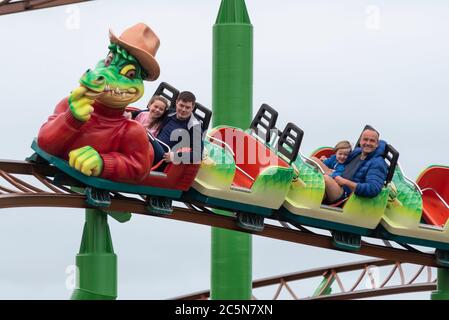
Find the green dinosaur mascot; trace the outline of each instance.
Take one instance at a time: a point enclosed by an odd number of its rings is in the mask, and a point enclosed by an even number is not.
[[[119,182],[137,183],[148,175],[154,157],[144,128],[136,122],[128,119],[123,115],[125,107],[141,98],[144,92],[143,80],[152,81],[158,79],[160,68],[155,58],[160,42],[156,34],[146,24],[140,23],[128,29],[118,38],[110,30],[110,39],[109,52],[105,59],[100,61],[94,70],[87,70],[79,81],[80,86],[58,104],[53,114],[41,128],[38,135],[38,144],[44,151],[69,161],[70,166],[89,176],[95,176]]]

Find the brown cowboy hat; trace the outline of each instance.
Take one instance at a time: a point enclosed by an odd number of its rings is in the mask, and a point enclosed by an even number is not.
[[[160,44],[160,41],[158,37],[151,28],[143,23],[139,23],[124,31],[118,39],[110,29],[109,32],[109,36],[111,42],[119,45],[126,50],[138,60],[142,67],[148,74],[144,80],[153,81],[159,77],[160,71],[159,65],[155,59],[155,56]]]

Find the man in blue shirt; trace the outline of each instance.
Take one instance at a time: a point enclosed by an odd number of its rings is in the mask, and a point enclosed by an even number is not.
[[[201,163],[203,146],[202,133],[202,123],[194,116],[193,111],[195,104],[196,98],[194,94],[188,91],[183,91],[178,96],[176,103],[176,111],[169,114],[163,122],[156,140],[152,140],[153,147],[155,156],[153,164],[158,163],[162,158],[165,162],[186,163]],[[185,152],[186,148],[190,150]],[[178,152],[183,149],[183,152]]]

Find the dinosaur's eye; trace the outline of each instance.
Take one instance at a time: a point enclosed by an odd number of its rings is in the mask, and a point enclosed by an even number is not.
[[[130,79],[134,79],[136,76],[136,69],[134,65],[130,64],[125,66],[121,69],[120,74],[121,74],[125,76]]]
[[[130,70],[124,75],[127,77],[131,79],[134,79],[136,75],[136,70]]]
[[[114,56],[114,54],[113,53],[109,53],[104,62],[104,64],[106,67],[110,65],[112,63]]]

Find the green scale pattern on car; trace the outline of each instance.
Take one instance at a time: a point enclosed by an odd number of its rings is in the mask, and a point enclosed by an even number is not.
[[[396,193],[395,198],[389,201],[385,215],[393,221],[405,227],[415,225],[420,222],[422,211],[422,196],[413,184],[407,182],[403,174],[399,168],[396,168],[392,181],[395,186],[390,186],[390,192]],[[393,188],[397,190],[392,190]]]
[[[281,167],[277,166],[273,166],[263,171],[263,172],[255,182],[252,189],[255,192],[259,191],[262,192],[269,190],[275,194],[279,191],[285,190],[289,188],[293,177],[293,169],[289,168]]]
[[[319,208],[324,196],[325,188],[324,177],[318,169],[312,165],[305,162],[299,154],[296,159],[292,164],[295,169],[293,175],[293,179],[287,195],[286,200],[297,207],[304,208]],[[266,146],[270,147],[274,152],[276,149],[274,139]],[[284,146],[288,151],[289,147]]]
[[[344,211],[353,213],[358,216],[362,219],[370,215],[379,217],[379,222],[387,204],[389,191],[385,186],[380,193],[376,197],[372,198],[367,198],[365,197],[352,195],[345,204]]]
[[[224,192],[231,192],[230,189],[233,183],[235,173],[237,169],[232,152],[226,148],[222,148],[221,146],[210,141],[206,138],[204,145],[205,154],[199,171],[195,181],[199,183],[205,188],[212,190],[221,190]],[[243,198],[251,197],[253,204],[258,203],[263,203],[267,204],[268,197],[272,200],[271,202],[276,207],[282,204],[289,189],[295,173],[291,167],[283,167],[274,163],[261,171],[251,187],[251,194],[240,194],[232,201],[247,201]],[[221,127],[216,127],[208,131],[208,136],[215,131]]]
[[[298,169],[298,179],[292,183],[290,190],[287,196],[287,200],[296,206],[310,208],[319,208],[323,199],[325,188],[324,178],[321,172],[314,166],[304,162],[302,158],[299,155],[294,162],[294,166]]]
[[[204,144],[204,159],[201,165],[201,168],[196,178],[197,180],[201,180],[205,182],[209,181],[218,186],[227,187],[232,183],[233,178],[235,170],[235,163],[232,154],[223,148],[205,139]]]

